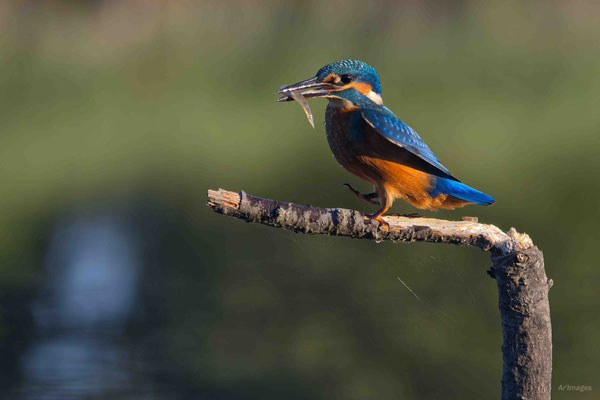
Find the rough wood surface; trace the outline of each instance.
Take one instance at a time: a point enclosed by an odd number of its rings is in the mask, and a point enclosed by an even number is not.
[[[548,293],[553,281],[546,277],[542,252],[535,246],[525,250],[498,257],[492,257],[494,264],[489,274],[497,280],[500,313],[503,332],[503,358],[502,399],[551,399],[552,347],[552,336]]]
[[[381,226],[378,222],[366,219],[362,212],[340,208],[319,208],[265,199],[249,195],[242,191],[238,193],[220,189],[209,190],[207,203],[215,212],[236,217],[249,222],[253,222],[303,233],[345,236],[356,238],[402,242],[420,241],[474,246],[491,253],[493,265],[488,272],[497,281],[503,338],[503,356],[502,399],[550,399],[552,360],[551,326],[548,293],[553,282],[545,276],[543,254],[533,243],[528,235],[519,233],[512,227],[507,233],[493,225],[478,223],[475,217],[465,217],[461,222],[429,218],[414,218],[390,215],[384,217],[389,227]]]
[[[498,255],[507,254],[517,250],[524,250],[534,245],[528,235],[519,233],[512,229],[505,233],[496,226],[470,221],[453,221],[430,218],[417,218],[389,215],[383,217],[390,226],[382,228],[377,221],[365,219],[364,214],[358,211],[340,208],[319,208],[265,199],[249,195],[242,191],[238,193],[221,189],[208,191],[208,205],[217,212],[239,218],[249,222],[254,222],[304,233],[346,236],[357,238],[402,242],[423,241],[475,246]]]

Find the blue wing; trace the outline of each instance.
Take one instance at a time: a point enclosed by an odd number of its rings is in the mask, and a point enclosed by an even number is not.
[[[434,154],[416,132],[404,122],[399,119],[385,106],[380,106],[376,108],[372,107],[362,108],[361,112],[364,119],[381,135],[393,143],[407,150],[420,158],[430,164],[445,175],[457,180],[450,172],[447,168],[443,166]]]

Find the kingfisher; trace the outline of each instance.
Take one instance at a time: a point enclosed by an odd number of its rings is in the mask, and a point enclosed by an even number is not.
[[[313,119],[305,99],[323,97],[329,99],[325,115],[326,137],[335,159],[346,170],[373,185],[373,193],[362,193],[347,184],[348,189],[359,198],[380,206],[378,211],[365,217],[378,221],[382,225],[390,225],[382,218],[397,197],[403,199],[419,209],[452,209],[470,204],[490,205],[496,202],[494,198],[459,181],[438,159],[417,133],[383,104],[381,84],[376,69],[360,60],[341,60],[322,67],[314,77],[291,85],[284,85],[276,92],[283,95],[278,101],[289,101],[296,100],[302,103],[308,117]]]

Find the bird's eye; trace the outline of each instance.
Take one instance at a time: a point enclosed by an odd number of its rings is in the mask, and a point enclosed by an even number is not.
[[[353,78],[352,75],[346,74],[342,74],[340,78],[341,78],[341,82],[344,84],[348,84],[348,83],[352,82]]]

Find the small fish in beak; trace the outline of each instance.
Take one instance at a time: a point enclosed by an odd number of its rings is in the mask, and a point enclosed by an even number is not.
[[[306,100],[302,94],[297,90],[292,90],[288,91],[284,89],[282,91],[283,96],[288,96],[285,101],[288,101],[292,99],[296,100],[300,104],[304,111],[309,122],[314,130],[315,126],[314,123],[314,119],[310,108]],[[280,100],[283,101],[285,100]]]
[[[302,81],[292,85],[282,85],[276,93],[284,95],[276,101],[281,102],[296,100],[300,104],[304,111],[309,122],[313,128],[315,127],[312,113],[306,100],[307,98],[326,97],[330,91],[326,89],[331,86],[331,84],[317,81],[317,76],[303,81]],[[302,93],[301,90],[308,90]]]

